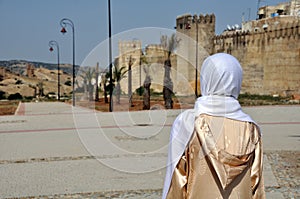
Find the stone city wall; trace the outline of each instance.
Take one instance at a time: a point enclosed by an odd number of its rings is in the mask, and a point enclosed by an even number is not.
[[[297,18],[290,16],[286,16],[282,17],[277,17],[264,20],[253,21],[251,25],[252,27],[251,31],[231,32],[214,37],[215,52],[224,52],[229,53],[236,57],[240,62],[244,71],[244,77],[243,81],[242,92],[246,92],[254,94],[265,94],[269,95],[278,94],[284,96],[300,93],[300,34],[299,21]]]
[[[172,64],[171,75],[174,85],[174,92],[178,95],[193,95],[195,91],[196,68],[198,68],[198,82],[197,86],[199,95],[200,93],[199,73],[203,60],[210,55],[219,52],[223,52],[231,54],[239,60],[243,68],[244,74],[242,89],[242,93],[274,95],[278,94],[282,96],[287,96],[300,93],[300,23],[299,16],[289,16],[285,15],[244,22],[241,29],[239,28],[225,31],[220,35],[215,34],[215,14],[197,15],[184,14],[176,18],[176,33],[177,37],[180,41],[175,55],[172,56]],[[143,64],[137,60],[132,66],[132,92],[143,84],[145,77],[144,67],[148,67],[151,74],[153,84],[151,86],[157,93],[162,91],[164,72],[163,61],[164,63],[165,52],[159,44],[152,44],[145,48],[144,52],[147,59],[148,64]],[[130,55],[136,60],[140,59],[142,55],[141,44],[136,41],[121,42],[119,46],[121,49],[122,64],[126,66]],[[128,87],[128,79],[124,78],[121,85],[123,93],[127,93]]]

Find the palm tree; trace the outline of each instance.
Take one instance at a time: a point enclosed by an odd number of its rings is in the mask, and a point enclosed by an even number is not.
[[[143,64],[143,68],[146,75],[143,85],[143,110],[149,110],[150,108],[150,92],[151,80],[149,64],[148,63],[145,55],[142,55],[141,58],[140,63]]]
[[[109,72],[106,72],[106,73],[102,75],[101,80],[101,84],[103,85],[104,93],[104,97],[105,103],[106,103],[110,102],[108,100],[107,94],[108,96],[109,88],[108,81],[110,76]]]
[[[113,75],[113,83],[114,81],[116,85],[115,89],[115,93],[117,98],[117,104],[120,104],[120,100],[121,90],[120,81],[125,77],[126,71],[127,73],[126,67],[123,67],[125,66],[119,68],[118,66],[114,66]]]
[[[172,34],[170,38],[169,39],[167,35],[162,35],[161,38],[161,44],[164,49],[165,49],[166,57],[165,61],[164,62],[165,73],[164,74],[163,93],[165,104],[165,108],[170,109],[174,108],[173,107],[173,102],[172,98],[173,90],[173,84],[172,80],[170,76],[171,64],[171,54],[174,52],[177,47],[179,43],[179,40],[177,39],[175,34]]]
[[[129,58],[128,65],[128,72],[127,70],[128,74],[128,93],[129,103],[129,107],[132,107],[132,65],[135,63],[133,62],[134,60],[130,54]]]
[[[89,101],[93,101],[93,92],[94,86],[92,84],[92,79],[94,78],[95,74],[95,69],[90,67],[86,68],[88,69],[84,69],[83,68],[82,73],[80,76],[83,78],[84,86],[85,90],[84,88],[85,94],[86,92],[88,93],[88,97]]]
[[[144,66],[144,71],[146,74],[146,75],[143,86],[144,87],[143,100],[143,110],[149,110],[150,108],[150,92],[151,80],[151,76],[149,74],[149,66],[147,65]]]
[[[38,97],[40,97],[44,96],[44,84],[42,80],[40,81],[39,81],[37,85],[38,93]]]

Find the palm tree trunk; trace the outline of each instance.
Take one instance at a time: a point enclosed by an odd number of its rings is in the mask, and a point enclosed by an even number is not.
[[[91,82],[89,82],[88,87],[89,101],[93,101],[93,84],[92,86]]]
[[[147,76],[146,77],[146,78],[144,82],[144,86],[143,84],[144,88],[143,101],[143,110],[149,110],[150,108],[150,93],[151,79],[149,75]]]
[[[120,101],[121,89],[119,81],[116,86],[116,92],[117,104],[120,104]]]
[[[172,109],[173,107],[173,102],[172,98],[173,90],[173,83],[170,76],[171,64],[170,58],[168,58],[165,62],[164,66],[165,70],[164,78],[163,95],[165,103],[165,108],[168,109]]]
[[[129,103],[129,107],[132,107],[132,73],[131,68],[132,64],[131,59],[131,55],[130,58],[128,73],[128,93]]]
[[[96,82],[95,97],[95,101],[99,101],[99,85],[97,84],[99,84],[98,80],[99,76],[99,63],[97,62],[95,74]]]
[[[104,84],[104,97],[105,103],[108,103],[108,100],[107,91],[108,93],[107,89],[107,85]]]

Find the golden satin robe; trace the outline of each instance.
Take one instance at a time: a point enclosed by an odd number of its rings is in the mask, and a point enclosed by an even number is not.
[[[261,135],[257,126],[253,123],[234,120],[221,117],[217,117],[205,115],[201,115],[195,121],[195,128],[193,134],[185,151],[178,163],[173,173],[172,179],[167,196],[168,199],[181,199],[185,198],[190,199],[234,199],[238,198],[243,199],[264,199],[265,196],[262,173],[262,159],[263,161]]]

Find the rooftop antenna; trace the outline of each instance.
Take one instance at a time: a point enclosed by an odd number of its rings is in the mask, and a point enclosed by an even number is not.
[[[243,11],[242,16],[242,23],[246,22],[245,21],[245,13]]]
[[[258,17],[259,12],[258,14],[259,11],[259,8],[261,1],[262,0],[258,0],[257,5],[257,19]]]
[[[248,8],[248,21],[250,21],[251,9],[252,8]]]
[[[258,13],[260,6],[261,2],[266,2],[263,0],[258,0],[257,9],[257,17],[258,19],[258,14],[260,13]]]

